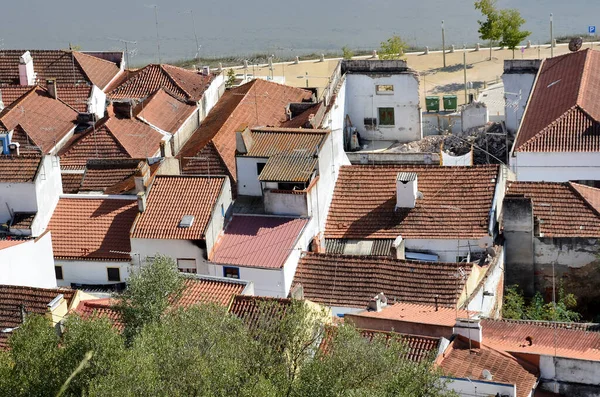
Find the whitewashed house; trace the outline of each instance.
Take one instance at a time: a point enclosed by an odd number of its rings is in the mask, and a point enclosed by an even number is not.
[[[164,176],[158,175],[148,188],[147,197],[142,193],[138,193],[138,206],[139,212],[131,230],[131,250],[133,255],[139,258],[142,264],[159,254],[172,258],[182,272],[212,275],[208,265],[208,259],[217,238],[222,230],[232,202],[231,187],[228,177],[222,176]]]
[[[504,89],[505,111],[505,117],[504,117],[506,128],[510,133],[515,134],[518,130],[537,75],[542,61],[538,60],[513,59],[511,60],[504,60],[504,70],[502,78]]]
[[[42,288],[55,288],[57,285],[54,268],[54,261],[52,247],[51,235],[48,231],[36,239],[16,240],[0,240],[0,285],[15,285]]]

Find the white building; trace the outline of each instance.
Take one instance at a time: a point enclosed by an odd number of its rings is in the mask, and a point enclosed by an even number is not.
[[[530,97],[517,133],[510,158],[510,165],[519,181],[537,181],[556,182],[577,181],[585,184],[596,185],[600,184],[600,141],[597,137],[600,131],[600,108],[597,104],[597,96],[600,83],[599,52],[587,49],[581,51],[543,60]]]
[[[107,286],[124,283],[129,275],[130,265],[139,265],[139,257],[132,257],[129,233],[138,212],[138,207],[134,196],[74,195],[66,195],[61,197],[48,227],[51,231],[56,277],[59,286],[68,286],[75,284]]]
[[[521,123],[527,103],[542,61],[536,60],[512,59],[514,60],[504,60],[504,71],[502,77],[504,87],[503,91],[505,106],[504,118],[507,130],[513,134],[517,132]]]
[[[208,258],[218,236],[222,230],[232,202],[231,187],[228,177],[222,176],[164,176],[158,175],[148,188],[147,197],[142,193],[138,194],[139,213],[131,230],[131,253],[143,263],[159,254],[169,257],[176,261],[180,270],[184,272],[211,275],[216,275],[209,272]]]
[[[42,288],[55,288],[57,285],[54,268],[54,261],[52,249],[52,243],[50,233],[45,233],[37,239],[19,240],[0,240],[0,284],[5,285],[15,285]]]

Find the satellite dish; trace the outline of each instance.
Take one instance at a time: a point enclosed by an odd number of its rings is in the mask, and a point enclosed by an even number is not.
[[[482,372],[482,377],[486,380],[490,381],[494,378],[493,377],[490,371],[486,369],[485,368]]]
[[[574,38],[570,40],[569,45],[569,49],[571,52],[575,52],[581,49],[583,43],[583,39],[580,37],[578,38]]]

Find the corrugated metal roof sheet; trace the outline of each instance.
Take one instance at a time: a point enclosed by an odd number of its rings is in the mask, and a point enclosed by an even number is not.
[[[318,159],[304,151],[278,154],[269,158],[258,179],[264,182],[270,181],[273,182],[307,182],[314,171],[317,164]]]
[[[260,130],[252,129],[252,135],[254,142],[249,151],[242,156],[251,157],[269,157],[283,153],[290,153],[295,151],[306,150],[307,156],[311,156],[316,153],[318,148],[328,133],[322,130],[290,129],[262,129]]]

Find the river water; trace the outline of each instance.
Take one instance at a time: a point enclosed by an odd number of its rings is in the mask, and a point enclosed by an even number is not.
[[[157,6],[161,61],[173,61],[196,57],[196,35],[200,46],[199,57],[210,57],[231,55],[246,56],[259,52],[285,56],[299,55],[314,52],[338,51],[344,45],[357,49],[369,50],[378,47],[380,42],[393,34],[401,35],[410,45],[441,47],[440,21],[445,19],[446,45],[477,42],[477,20],[480,16],[473,6],[473,0],[316,0],[289,1],[263,0],[248,1],[232,0],[204,1],[180,0],[104,0],[93,2],[77,0],[21,0],[2,5],[3,22],[0,26],[0,49],[68,48],[69,43],[79,46],[84,50],[111,50],[124,49],[123,43],[114,39],[138,42],[129,46],[131,64],[156,62],[158,58],[154,5]],[[585,0],[498,0],[498,7],[518,8],[527,22],[525,28],[532,31],[531,42],[549,41],[549,13],[554,13],[554,36],[588,31],[588,25],[600,25],[600,1]]]

